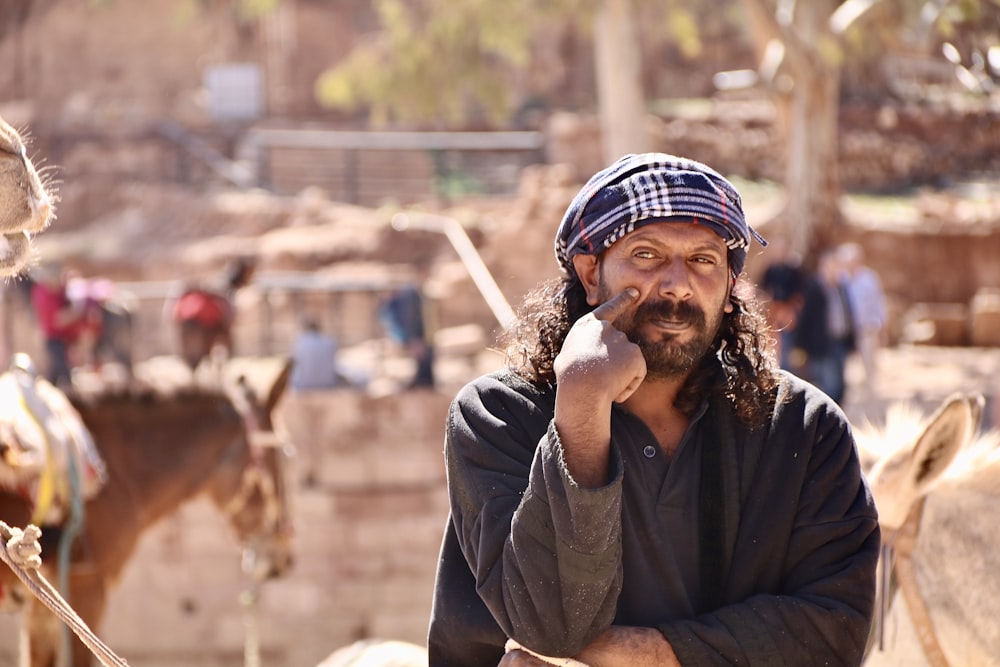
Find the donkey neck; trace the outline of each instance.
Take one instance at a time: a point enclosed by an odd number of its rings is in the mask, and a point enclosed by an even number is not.
[[[228,473],[228,466],[238,471],[244,463],[247,449],[242,419],[230,402],[222,397],[178,396],[151,401],[103,405],[101,412],[84,412],[83,417],[108,467],[110,479],[129,496],[128,501],[139,514],[143,524],[147,525],[175,511],[180,505],[204,492],[215,478]]]

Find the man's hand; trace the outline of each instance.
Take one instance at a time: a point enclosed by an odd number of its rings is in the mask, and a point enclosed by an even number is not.
[[[579,319],[572,327],[554,364],[557,381],[555,424],[563,446],[563,454],[569,473],[580,486],[595,488],[607,483],[610,436],[611,403],[624,401],[635,392],[645,378],[646,366],[642,351],[613,325],[613,321],[634,304],[639,295],[635,288],[628,288]]]
[[[680,664],[670,644],[658,629],[644,627],[612,626],[600,635],[575,658],[592,667],[680,667]]]
[[[568,385],[587,396],[608,396],[608,401],[623,402],[640,386],[646,374],[646,366],[641,350],[613,325],[614,320],[627,311],[636,301],[639,293],[633,288],[628,288],[575,322],[553,364],[560,390]]]
[[[654,628],[621,626],[611,626],[601,634],[570,662],[574,664],[583,664],[589,667],[681,667],[679,662],[670,644],[660,632]],[[527,651],[519,649],[514,649],[507,652],[497,667],[542,667],[552,664],[562,664],[566,658],[555,658],[550,662],[546,662]]]
[[[497,667],[549,667],[550,664],[534,656],[526,651],[517,649],[506,652]]]

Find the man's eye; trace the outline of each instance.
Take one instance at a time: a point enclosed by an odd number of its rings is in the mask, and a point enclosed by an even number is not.
[[[652,251],[646,250],[638,250],[633,253],[634,257],[642,259],[652,259],[656,256]]]

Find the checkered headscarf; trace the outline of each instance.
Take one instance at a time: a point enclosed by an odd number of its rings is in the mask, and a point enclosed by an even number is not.
[[[739,195],[731,183],[713,169],[696,161],[661,153],[629,154],[593,176],[574,198],[563,217],[556,236],[555,251],[560,265],[571,274],[575,273],[571,257],[580,254],[598,254],[643,224],[668,220],[696,221],[707,226],[725,240],[728,249],[729,265],[734,279],[742,272],[751,238],[766,246],[767,242],[746,223]]]

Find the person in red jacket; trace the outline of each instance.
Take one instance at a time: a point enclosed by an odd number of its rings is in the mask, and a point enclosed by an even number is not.
[[[32,279],[31,298],[37,322],[45,342],[46,359],[45,378],[57,386],[64,389],[71,385],[70,350],[93,324],[86,303],[71,301],[67,294],[67,273],[63,267],[55,263],[36,267],[31,274]]]

